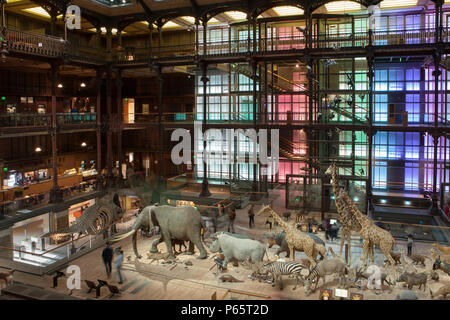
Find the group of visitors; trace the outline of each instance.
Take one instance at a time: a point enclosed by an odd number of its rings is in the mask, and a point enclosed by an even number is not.
[[[123,252],[121,248],[122,247],[119,247],[113,250],[109,242],[107,242],[105,247],[102,252],[102,259],[104,263],[106,270],[107,278],[109,279],[111,278],[112,268],[112,263],[114,255],[116,255],[115,264],[116,271],[119,279],[119,284],[123,284],[123,279],[121,271],[121,269],[123,265]]]
[[[325,231],[325,234],[326,240],[334,241],[335,240],[338,238],[339,229],[340,229],[339,225],[335,222],[332,224],[331,225],[328,219],[327,219],[323,221],[322,227]]]
[[[234,228],[234,224],[236,217],[236,209],[233,207],[229,213],[229,215],[228,213],[229,219],[228,232],[236,233],[235,232]],[[252,204],[249,209],[248,212],[249,224],[249,228],[252,228],[254,225],[255,224],[254,219],[255,214],[254,211],[254,205]]]

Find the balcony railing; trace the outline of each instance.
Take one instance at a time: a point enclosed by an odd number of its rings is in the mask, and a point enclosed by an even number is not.
[[[7,44],[9,50],[24,52],[32,54],[56,57],[61,56],[65,53],[66,42],[64,39],[45,35],[41,35],[14,30],[10,29],[6,29],[5,33]]]
[[[83,47],[76,45],[70,45],[65,39],[44,35],[34,34],[10,29],[6,29],[5,34],[9,50],[54,57],[61,56],[65,54],[100,60],[105,60],[110,56],[100,48]],[[199,43],[198,50],[198,55],[218,55],[243,53],[254,50],[256,44],[256,51],[262,53],[299,50],[305,48],[306,42],[305,37],[298,35],[284,36],[261,37],[257,39],[255,45],[254,40],[243,39],[223,41],[216,41],[207,43],[205,52],[203,43]],[[121,62],[145,61],[151,58],[168,58],[193,57],[196,53],[195,43],[186,43],[177,45],[148,48],[134,48],[112,53],[111,57],[115,56],[115,60]],[[374,46],[385,46],[411,44],[427,44],[434,43],[436,39],[435,29],[413,29],[399,30],[373,31],[371,41]],[[369,32],[326,34],[312,35],[312,48],[331,48],[336,49],[344,47],[364,47],[370,43]],[[442,31],[443,42],[449,42],[450,35],[447,28]]]
[[[4,114],[0,115],[0,127],[43,127],[50,126],[52,118],[50,114],[30,114],[12,113],[10,114]]]
[[[372,34],[372,44],[375,46],[391,46],[413,44],[429,44],[435,42],[435,31],[432,29],[408,29],[404,30],[397,30],[375,31]],[[328,34],[320,34],[312,36],[312,47],[324,49],[326,48],[335,49],[346,47],[364,47],[370,44],[369,32],[364,32]],[[286,52],[304,49],[306,44],[306,40],[303,36],[297,35],[292,36],[262,37],[256,40],[256,51],[260,53],[281,52]],[[216,41],[207,43],[205,52],[203,43],[199,43],[198,54],[210,56],[219,55],[245,53],[249,51],[253,51],[254,41],[246,39],[240,40]],[[195,56],[195,43],[170,46],[152,47],[152,54],[153,58],[159,58],[191,56]],[[132,48],[131,50],[119,52],[117,59],[122,62],[141,61],[151,58],[150,53],[150,48]],[[448,30],[444,28],[443,33],[443,41],[446,42],[450,41],[450,36]]]
[[[253,112],[207,112],[207,122],[249,122],[253,121]],[[195,121],[203,121],[203,112],[194,113],[196,112],[173,112],[171,113],[165,113],[162,115],[161,122],[164,123],[182,123],[180,122],[192,123]],[[123,122],[126,124],[151,123],[158,123],[158,113],[140,114],[128,114],[124,113],[123,116]]]
[[[96,113],[58,113],[57,116],[57,124],[60,125],[85,124],[89,124],[96,123]]]
[[[52,120],[52,114],[37,114],[15,113],[10,114],[4,114],[0,115],[0,127],[46,127],[51,126]],[[81,124],[89,124],[96,123],[96,113],[57,113],[57,124],[61,126],[62,125]]]

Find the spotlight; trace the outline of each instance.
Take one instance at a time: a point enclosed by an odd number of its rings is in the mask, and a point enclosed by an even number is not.
[[[404,201],[404,204],[409,206],[410,204],[411,206],[411,201]]]
[[[39,147],[36,147],[35,150],[35,152],[40,152],[43,150]]]
[[[84,88],[85,86],[86,88],[86,85],[83,81],[80,85],[80,87]]]
[[[387,203],[387,200],[386,199],[382,199],[379,201],[383,204]]]
[[[63,88],[63,86],[60,82],[57,86],[59,88]]]
[[[81,145],[82,147],[86,147],[87,146],[86,142],[82,142]]]
[[[295,67],[298,68],[299,68],[299,64],[296,64]]]

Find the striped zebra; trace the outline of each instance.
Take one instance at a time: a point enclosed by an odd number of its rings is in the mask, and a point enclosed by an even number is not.
[[[298,287],[299,277],[303,283],[303,278],[301,274],[301,270],[306,268],[305,266],[298,262],[294,261],[285,262],[281,261],[276,261],[265,264],[259,268],[259,274],[266,275],[269,273],[272,275],[272,286],[275,286],[277,279],[279,279],[280,289],[283,289],[282,279],[282,275],[287,275],[295,277],[297,281],[295,287],[292,289],[294,290]]]

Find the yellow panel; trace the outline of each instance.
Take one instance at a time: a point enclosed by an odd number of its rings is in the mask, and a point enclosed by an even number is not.
[[[361,5],[358,3],[350,1],[336,1],[325,4],[325,6],[328,12],[340,12],[357,11],[361,10]]]

